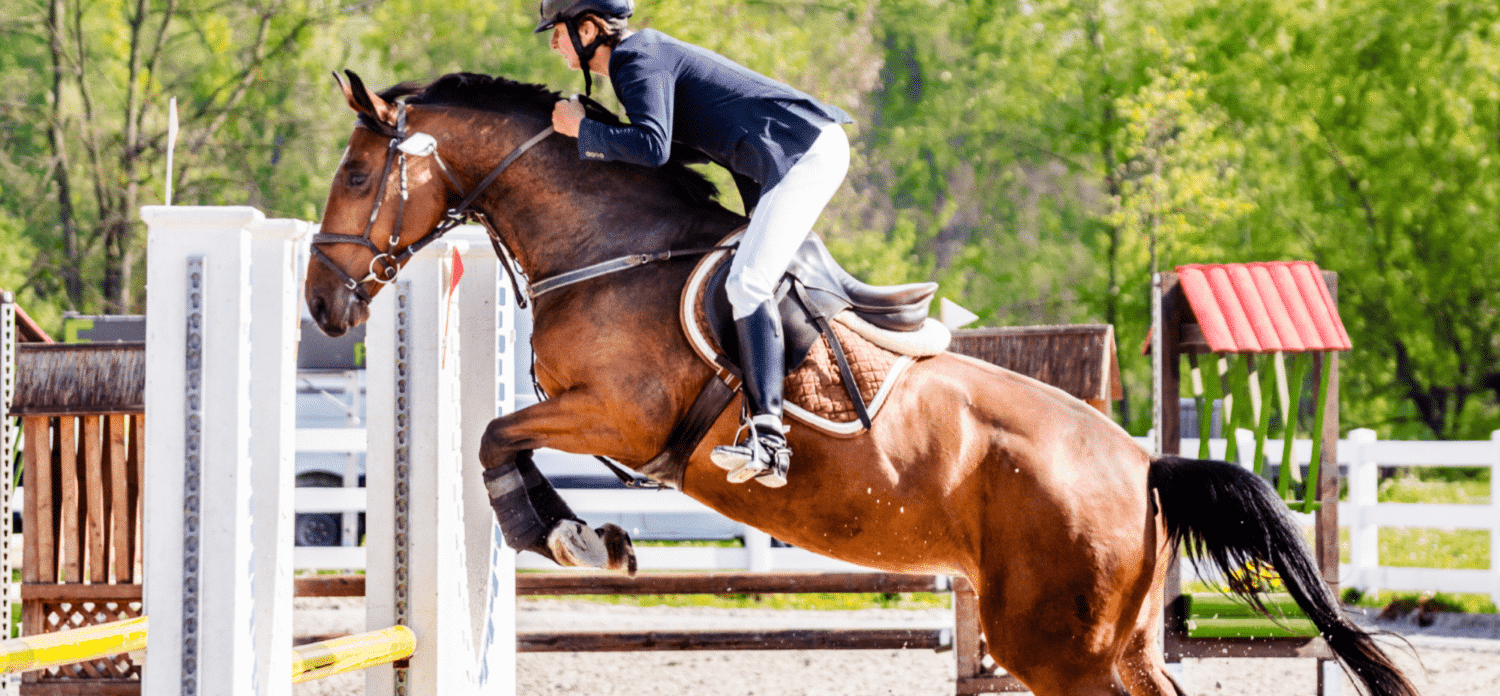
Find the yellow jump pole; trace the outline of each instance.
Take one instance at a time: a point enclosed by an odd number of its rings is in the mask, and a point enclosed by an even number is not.
[[[292,668],[292,683],[299,683],[405,659],[411,656],[415,649],[415,637],[410,629],[402,625],[396,625],[389,628],[295,647]]]
[[[137,618],[49,633],[21,637],[0,642],[0,673],[22,672],[94,660],[122,653],[143,650],[147,644],[147,617]]]

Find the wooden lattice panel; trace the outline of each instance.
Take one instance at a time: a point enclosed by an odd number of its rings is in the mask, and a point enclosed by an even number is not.
[[[23,634],[30,635],[62,631],[138,617],[142,615],[142,603],[137,600],[35,600],[25,604]],[[27,672],[23,682],[29,686],[22,692],[35,694],[68,692],[83,685],[92,694],[95,687],[112,686],[107,693],[119,693],[118,689],[134,682],[138,689],[142,668],[127,653],[43,670]],[[29,685],[49,685],[53,688],[33,689]]]

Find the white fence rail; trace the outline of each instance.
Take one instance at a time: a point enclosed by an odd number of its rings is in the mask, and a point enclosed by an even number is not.
[[[1379,441],[1372,430],[1353,430],[1348,441],[1340,441],[1340,462],[1348,462],[1349,502],[1339,504],[1340,523],[1350,529],[1350,563],[1340,570],[1344,585],[1367,590],[1425,590],[1490,594],[1493,601],[1500,605],[1500,431],[1494,432],[1488,441],[1417,442],[1413,441]],[[1381,566],[1379,555],[1378,532],[1380,527],[1403,527],[1480,529],[1489,531],[1489,569],[1440,569]],[[1481,467],[1490,468],[1490,492],[1488,504],[1377,503],[1378,469],[1382,466],[1423,467],[1446,466]]]
[[[1348,469],[1349,500],[1339,504],[1340,527],[1348,528],[1351,546],[1350,562],[1340,566],[1341,585],[1365,590],[1433,591],[1489,594],[1500,605],[1500,445],[1500,430],[1490,440],[1454,442],[1376,440],[1374,431],[1360,429],[1338,443],[1338,461]],[[829,559],[801,549],[775,547],[769,536],[746,525],[743,547],[638,546],[637,552],[642,568],[685,570],[862,570],[857,566]],[[1377,530],[1382,527],[1452,528],[1489,530],[1490,538],[1489,569],[1445,569],[1380,566]],[[1491,470],[1489,504],[1417,504],[1377,502],[1378,470],[1382,467],[1485,467]],[[567,489],[559,492],[583,519],[603,514],[716,514],[712,510],[676,491]],[[296,491],[297,512],[350,512],[364,510],[364,488],[301,488]],[[300,429],[297,440],[299,451],[338,452],[364,451],[364,429]],[[363,547],[297,547],[294,564],[300,569],[365,567]],[[518,557],[517,568],[556,570],[550,562],[529,552]],[[1293,457],[1304,463],[1311,455],[1311,442],[1301,439],[1294,444]],[[1279,442],[1265,448],[1269,463],[1279,466],[1282,449]],[[1247,431],[1239,431],[1239,452],[1253,451],[1253,441]],[[1210,455],[1222,458],[1227,447],[1223,438],[1210,441]],[[1197,439],[1183,439],[1182,452],[1197,453]],[[1303,525],[1312,525],[1312,515],[1297,515]],[[1135,438],[1145,447],[1150,438]],[[1191,566],[1185,566],[1186,577],[1192,577]]]

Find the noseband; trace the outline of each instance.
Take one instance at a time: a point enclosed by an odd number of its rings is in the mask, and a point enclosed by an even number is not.
[[[311,240],[310,253],[342,280],[345,287],[363,302],[369,303],[372,297],[365,289],[365,283],[388,284],[394,280],[401,266],[419,251],[471,217],[479,218],[489,235],[496,252],[507,265],[512,284],[516,284],[514,255],[490,224],[470,207],[476,198],[521,156],[555,131],[550,126],[517,147],[498,164],[476,187],[445,212],[444,219],[416,241],[396,252],[404,224],[404,210],[408,195],[407,154],[422,156],[431,155],[456,192],[464,189],[437,153],[435,140],[423,133],[417,133],[408,138],[406,131],[406,104],[398,101],[396,125],[390,141],[375,201],[362,236],[318,233]],[[347,243],[362,245],[374,254],[365,277],[356,279],[338,265],[320,249],[319,245]],[[385,250],[381,250],[372,240],[373,228],[382,206],[393,166],[399,170],[399,196],[395,221]],[[525,307],[525,296],[517,289],[516,295]]]

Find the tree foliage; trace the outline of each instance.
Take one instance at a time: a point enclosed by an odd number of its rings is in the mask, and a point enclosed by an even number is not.
[[[1145,427],[1148,366],[1139,352],[1149,320],[1149,274],[1183,263],[1309,258],[1340,274],[1340,306],[1356,347],[1343,363],[1344,422],[1403,436],[1481,437],[1500,423],[1500,281],[1489,271],[1500,258],[1500,12],[1492,4],[1431,0],[1151,0],[1115,4],[1099,0],[641,0],[634,22],[698,43],[845,108],[855,116],[851,173],[819,227],[845,266],[872,283],[938,279],[944,293],[995,325],[1102,321],[1116,325],[1128,393],[1121,415],[1136,432]],[[183,127],[176,150],[175,203],[256,205],[272,215],[315,219],[352,121],[327,74],[349,67],[377,87],[461,70],[491,73],[577,92],[581,81],[533,34],[535,3],[414,0],[257,0],[233,5],[204,0],[15,0],[0,14],[0,132],[0,281],[47,322],[66,309],[119,312],[140,308],[144,242],[137,209],[164,196],[167,99],[177,97]],[[728,176],[710,166],[730,206],[737,204]],[[597,81],[594,95],[611,104],[607,81]]]

